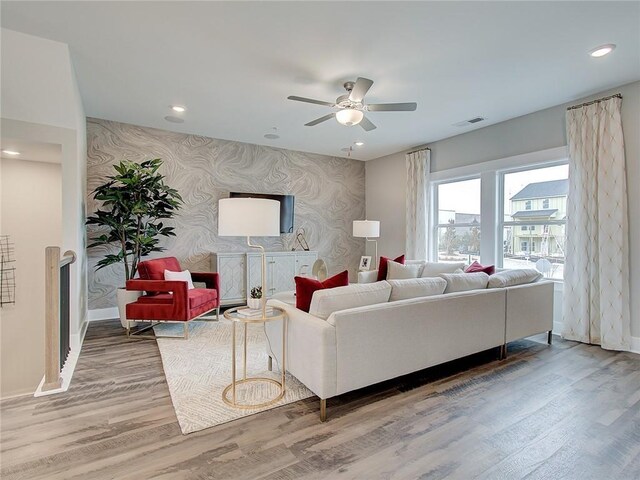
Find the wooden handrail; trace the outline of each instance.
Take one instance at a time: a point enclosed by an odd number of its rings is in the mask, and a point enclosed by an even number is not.
[[[45,378],[41,391],[46,391],[61,388],[62,384],[60,372],[60,268],[75,262],[77,257],[74,251],[68,251],[61,257],[59,247],[51,246],[45,248]]]

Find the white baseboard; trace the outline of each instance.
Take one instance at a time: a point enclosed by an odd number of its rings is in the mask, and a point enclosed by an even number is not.
[[[119,319],[119,313],[117,307],[89,310],[88,315],[88,322],[95,321],[114,319]]]
[[[60,388],[46,391],[41,390],[44,384],[45,378],[43,377],[38,387],[33,395],[35,397],[45,396],[59,393],[66,392],[70,386],[72,377],[80,355],[81,347],[75,348],[70,351],[60,376],[62,380],[62,385]]]

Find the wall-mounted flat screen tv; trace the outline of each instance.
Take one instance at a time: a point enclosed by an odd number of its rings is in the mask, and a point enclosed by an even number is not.
[[[238,197],[243,198],[260,198],[276,200],[280,202],[280,233],[293,233],[294,217],[294,209],[295,197],[292,195],[268,194],[237,192],[230,192],[230,198]]]

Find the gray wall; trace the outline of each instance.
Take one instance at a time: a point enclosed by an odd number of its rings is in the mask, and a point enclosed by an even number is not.
[[[426,145],[431,149],[432,172],[533,152],[566,145],[565,122],[565,111],[567,106],[619,92],[623,95],[622,111],[627,168],[630,228],[630,251],[632,336],[640,337],[640,81],[629,84],[569,103],[547,109]],[[405,252],[405,198],[406,190],[405,151],[366,162],[366,202],[367,218],[381,221],[381,237],[378,242],[380,255],[395,255]]]
[[[244,238],[217,237],[217,200],[228,196],[230,191],[294,194],[296,198],[294,228],[304,227],[309,245],[327,262],[330,274],[347,269],[354,280],[360,256],[364,253],[364,239],[352,238],[352,220],[365,218],[365,163],[356,160],[324,156],[179,133],[90,118],[87,122],[88,162],[87,170],[88,192],[92,191],[113,171],[112,166],[122,159],[139,161],[159,157],[165,162],[161,171],[166,177],[167,183],[179,191],[186,203],[172,223],[176,226],[176,236],[164,241],[167,251],[154,256],[174,255],[181,261],[183,267],[195,271],[209,271],[210,252],[247,251]],[[89,309],[115,307],[115,289],[124,283],[123,269],[117,266],[96,272],[94,268],[105,248],[94,248],[89,251]],[[256,239],[268,250],[291,250],[294,243],[294,234],[287,234],[279,237]],[[90,196],[87,200],[88,213],[93,213],[98,205]]]

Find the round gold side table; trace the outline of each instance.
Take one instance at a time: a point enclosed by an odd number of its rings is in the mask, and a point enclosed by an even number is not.
[[[248,306],[230,308],[223,313],[224,317],[232,322],[232,382],[222,391],[222,399],[226,404],[235,408],[246,409],[253,409],[260,408],[272,405],[284,397],[285,391],[285,377],[286,371],[285,362],[287,322],[287,317],[286,313],[282,308],[269,306],[270,311],[267,311],[265,317],[261,314],[257,317],[246,317],[238,315],[238,311],[248,310]],[[270,378],[264,377],[247,377],[247,324],[265,323],[278,320],[283,320],[282,335],[282,352],[281,381]],[[236,386],[242,384],[251,382],[276,384],[280,389],[279,394],[267,401],[257,404],[238,403],[236,397]],[[243,372],[242,379],[238,380],[236,376],[236,324],[243,324],[243,353],[242,357],[243,367]],[[229,392],[231,392],[231,400],[229,397]]]

